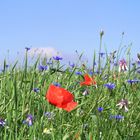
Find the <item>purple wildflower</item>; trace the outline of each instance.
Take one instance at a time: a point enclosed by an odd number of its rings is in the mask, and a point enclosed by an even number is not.
[[[33,124],[33,117],[31,114],[27,115],[26,121],[25,119],[23,122],[23,124],[27,124],[28,126],[32,126]]]
[[[110,119],[115,119],[119,121],[124,119],[124,116],[118,115],[112,115],[111,114]]]
[[[98,54],[102,57],[106,54],[102,52],[101,52]]]
[[[98,70],[94,73],[101,74],[102,74],[102,73],[101,69],[100,71]]]
[[[0,69],[1,72],[5,72],[5,70],[7,70],[9,66],[7,63],[5,66],[5,69]]]
[[[114,66],[118,66],[118,63],[116,62],[114,62]]]
[[[126,81],[131,84],[135,82],[134,81],[129,79],[129,80]]]
[[[3,126],[3,128],[5,124],[5,120],[4,120],[0,118],[0,126]]]
[[[38,71],[42,71],[47,70],[47,66],[39,65],[38,69],[40,70]]]
[[[37,93],[39,92],[39,88],[34,88],[33,91]]]
[[[75,72],[76,75],[82,75],[82,72],[78,71],[79,72]]]
[[[7,68],[10,66],[7,64],[4,66]]]
[[[75,64],[73,62],[72,64],[69,62],[70,67],[73,68],[75,67]]]
[[[31,49],[29,47],[25,47],[25,50],[28,51]]]
[[[54,63],[50,62],[46,62],[47,65],[52,65]]]
[[[140,65],[140,60],[139,61],[138,59],[137,64]]]
[[[91,75],[93,75],[93,71],[89,71],[89,75],[93,76]]]
[[[98,107],[98,111],[101,112],[103,111],[103,108],[102,107]]]
[[[122,72],[123,70],[123,72],[128,70],[127,64],[125,60],[123,59],[119,61],[119,72]]]
[[[111,90],[115,88],[115,84],[111,83],[108,83],[103,85],[109,89],[111,89]]]
[[[60,87],[61,87],[61,84],[56,82],[53,82],[53,85]]]
[[[93,64],[94,66],[97,65],[95,61]]]
[[[140,82],[140,80],[136,79],[132,80],[131,81],[130,79],[126,81],[131,84]]]
[[[63,58],[59,56],[55,56],[54,58],[53,56],[53,59],[58,61],[63,59]]]
[[[134,62],[131,63],[133,67],[134,66],[137,64]]]
[[[124,108],[126,113],[128,110],[128,105],[129,103],[127,99],[123,99],[120,101],[119,102],[116,106],[119,106],[119,110],[120,109]]]

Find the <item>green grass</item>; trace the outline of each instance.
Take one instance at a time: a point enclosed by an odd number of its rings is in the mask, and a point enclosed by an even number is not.
[[[39,71],[38,68],[39,58],[32,67],[28,67],[27,51],[26,53],[25,64],[24,69],[17,68],[16,63],[6,69],[6,61],[4,61],[4,71],[0,73],[0,118],[5,119],[6,123],[4,126],[0,126],[0,140],[136,140],[140,139],[140,83],[129,84],[126,80],[131,79],[140,78],[140,74],[136,73],[136,69],[131,69],[130,71],[118,73],[118,66],[110,69],[109,57],[106,55],[106,61],[101,74],[92,74],[96,77],[97,85],[97,89],[95,86],[81,87],[78,82],[83,81],[83,77],[75,74],[76,71],[80,71],[84,74],[89,72],[88,66],[82,67],[75,66],[71,72],[69,67],[64,69],[60,62],[53,61],[53,64],[45,71]],[[57,108],[49,103],[45,98],[46,93],[49,86],[52,82],[57,82],[61,84],[61,88],[62,87],[73,93],[76,102],[78,102],[78,106],[74,110],[70,112]],[[130,103],[128,107],[129,111],[124,113],[124,109],[119,109],[116,105],[120,99],[127,99]],[[33,126],[28,126],[27,124],[23,124],[23,121],[26,120],[28,114],[32,114],[33,118]],[[111,91],[109,90],[103,85],[109,82],[113,83],[117,86]],[[119,120],[109,117],[112,115],[120,115],[124,116],[124,120]],[[48,119],[48,117],[44,115],[46,111],[47,112],[52,112],[54,115],[52,119]],[[82,94],[85,89],[88,89],[90,95],[84,96]],[[37,94],[32,90],[35,88],[39,88],[39,92]],[[115,79],[113,77],[114,71],[119,77]],[[98,111],[98,107],[103,107],[103,111],[101,112]],[[46,127],[49,133],[42,133]],[[100,58],[100,64],[103,60],[103,58]],[[93,66],[93,72],[97,69]],[[95,60],[95,52],[94,54],[94,62]],[[102,66],[101,64],[99,70]],[[104,78],[106,75],[106,79]]]

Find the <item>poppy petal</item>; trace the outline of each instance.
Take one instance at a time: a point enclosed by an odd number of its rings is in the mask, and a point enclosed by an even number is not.
[[[67,103],[72,101],[74,99],[73,94],[66,90],[62,88],[61,89],[61,90],[63,94],[63,104],[67,104]]]
[[[52,85],[51,84],[46,94],[46,98],[48,101],[49,102],[54,105],[58,105],[57,104],[61,105],[63,101],[63,96],[61,91],[59,87]]]
[[[85,81],[92,81],[92,78],[87,74],[85,74],[84,77]]]
[[[77,105],[77,103],[73,101],[74,97],[73,98],[73,94],[72,94],[68,91],[63,88],[52,85],[51,84],[46,94],[46,98],[50,104],[51,103],[53,105],[54,105],[59,108],[63,108],[65,110],[69,112],[70,111],[74,109]]]
[[[73,110],[78,104],[77,102],[72,101],[70,102],[65,105],[64,105],[60,107],[67,111],[69,112]]]
[[[89,85],[96,85],[96,80],[95,82],[94,78],[91,77],[87,74],[84,75],[84,80],[86,80],[80,83],[81,87],[83,85],[91,86]]]
[[[80,83],[81,87],[83,85],[92,85],[92,83],[87,81],[83,82]]]

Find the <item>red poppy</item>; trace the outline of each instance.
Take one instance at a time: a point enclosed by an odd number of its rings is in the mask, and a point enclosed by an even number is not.
[[[84,75],[84,80],[86,81],[80,82],[81,87],[83,85],[89,86],[92,85],[96,85],[97,84],[95,80],[93,80],[95,79],[91,77],[87,74]]]
[[[77,104],[78,103],[73,101],[74,98],[72,94],[68,91],[63,88],[53,85],[50,85],[50,86],[46,94],[46,98],[48,101],[50,103],[56,106],[56,107],[61,108],[69,112],[74,109],[77,105]]]

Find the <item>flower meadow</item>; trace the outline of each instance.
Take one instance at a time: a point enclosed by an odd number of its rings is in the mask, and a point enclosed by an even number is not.
[[[93,60],[93,65],[91,69],[80,61],[82,56],[80,56],[77,63],[69,62],[66,66],[62,65],[63,58],[59,56],[53,56],[49,61],[45,57],[42,61],[38,58],[32,66],[28,67],[28,53],[32,48],[25,48],[26,52],[24,63],[24,67],[22,68],[17,67],[17,63],[8,65],[9,64],[5,60],[0,73],[0,140],[140,140],[140,88],[139,59],[132,64],[129,51],[126,51],[126,57],[121,59],[119,56],[119,49],[111,53],[104,52],[98,54],[94,53]],[[97,59],[98,55],[100,59]]]

